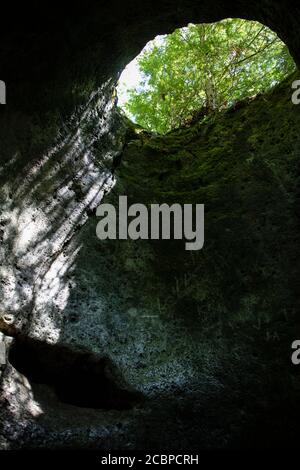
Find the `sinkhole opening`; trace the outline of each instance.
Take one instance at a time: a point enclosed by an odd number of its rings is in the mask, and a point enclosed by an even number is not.
[[[116,90],[119,108],[134,122],[149,131],[164,134],[178,128],[188,126],[197,121],[206,120],[216,113],[236,106],[242,101],[268,91],[283,80],[295,70],[296,66],[287,47],[273,31],[262,23],[235,18],[230,18],[214,23],[192,24],[176,30],[171,34],[158,36],[147,44],[138,56],[126,66],[120,77]]]
[[[142,401],[142,395],[125,382],[115,364],[108,357],[99,357],[91,353],[72,350],[65,346],[50,344],[30,338],[22,338],[14,341],[9,352],[9,362],[17,371],[27,378],[34,393],[36,385],[46,385],[53,390],[58,400],[63,403],[83,408],[125,410],[130,409]]]

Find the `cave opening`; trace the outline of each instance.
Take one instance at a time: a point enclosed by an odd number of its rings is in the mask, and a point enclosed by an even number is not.
[[[184,27],[176,29],[173,33],[156,36],[153,40],[148,42],[139,55],[126,66],[119,78],[115,94],[117,104],[128,118],[148,131],[160,134],[165,134],[178,128],[189,126],[195,122],[208,120],[211,115],[237,107],[243,101],[251,99],[270,90],[295,71],[296,67],[287,47],[271,29],[261,23],[237,18],[228,18],[219,22],[195,24],[191,23]]]
[[[115,434],[116,422],[110,427],[103,425],[104,412],[94,428],[89,422],[80,435],[78,425],[60,419],[60,406],[52,407],[53,422],[45,420],[41,428],[32,420],[19,418],[30,410],[17,386],[10,409],[1,409],[1,420],[6,426],[5,446],[108,448],[112,446],[143,448],[146,442],[154,450],[275,446],[296,443],[299,381],[288,368],[291,337],[295,337],[294,313],[298,304],[299,192],[297,182],[299,171],[299,112],[291,102],[289,79],[266,100],[264,94],[243,109],[238,108],[240,98],[234,97],[227,105],[238,112],[218,116],[215,125],[194,127],[162,138],[126,129],[112,105],[112,88],[116,75],[149,39],[189,22],[212,21],[232,15],[243,15],[263,21],[280,34],[299,64],[298,8],[288,10],[280,0],[270,7],[269,1],[227,3],[217,2],[174,2],[159,2],[157,10],[141,3],[120,9],[98,3],[94,10],[87,5],[76,14],[76,6],[69,10],[68,23],[28,37],[28,23],[22,17],[21,48],[13,35],[5,45],[11,56],[11,67],[6,74],[17,77],[15,83],[8,80],[9,102],[10,119],[2,119],[0,128],[5,156],[16,155],[17,162],[4,167],[3,175],[7,183],[3,191],[4,216],[13,223],[3,226],[3,310],[13,305],[21,326],[29,334],[58,344],[46,350],[42,345],[17,341],[10,352],[10,363],[30,381],[35,399],[35,384],[51,388],[61,402],[84,408],[123,409],[131,405],[108,400],[104,391],[112,387],[101,358],[69,353],[59,346],[66,343],[115,358],[127,373],[127,381],[154,399],[139,413],[112,413],[127,431]],[[98,203],[93,197],[115,154],[121,163],[116,172],[120,185],[110,197],[128,192],[136,200],[149,204],[155,199],[208,202],[209,232],[203,257],[187,257],[170,244],[97,244],[93,222],[94,210]],[[56,133],[66,138],[39,167],[35,162],[51,148]],[[9,367],[3,395],[11,401],[10,384],[17,385],[17,374]],[[34,209],[33,233],[28,231],[25,209]],[[6,209],[6,192],[20,214]],[[80,117],[73,127],[65,126],[72,112]],[[17,247],[19,240],[25,240],[30,257]],[[194,119],[192,107],[183,125],[188,128]],[[168,103],[168,95],[163,91],[158,101],[162,106]],[[20,76],[25,86],[13,88]],[[203,108],[202,102],[195,107],[195,113]],[[66,21],[60,9],[60,23]],[[199,114],[199,120],[213,117]],[[15,75],[14,63],[21,71]],[[1,52],[1,64],[7,66]]]

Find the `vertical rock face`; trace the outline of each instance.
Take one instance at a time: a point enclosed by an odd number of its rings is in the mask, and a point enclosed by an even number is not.
[[[297,332],[297,281],[299,273],[299,176],[298,147],[299,109],[290,103],[291,80],[237,112],[228,112],[206,125],[196,125],[161,138],[144,133],[139,134],[116,112],[112,88],[121,69],[155,34],[164,33],[189,22],[212,21],[233,16],[262,20],[280,34],[298,60],[299,42],[298,8],[279,1],[236,2],[231,8],[220,2],[175,2],[171,12],[169,2],[150,3],[126,2],[121,9],[92,3],[83,10],[76,5],[67,15],[51,10],[40,11],[41,22],[23,21],[16,31],[1,32],[0,78],[7,83],[7,105],[0,106],[0,260],[1,331],[16,338],[10,357],[8,336],[2,349],[0,444],[3,448],[26,447],[48,447],[143,448],[146,435],[149,446],[158,449],[259,445],[262,438],[267,446],[295,439],[293,428],[300,411],[297,404],[298,376],[290,368],[289,347]],[[119,194],[127,194],[130,202],[205,203],[207,232],[204,251],[196,254],[187,253],[180,242],[101,241],[97,240],[95,209],[106,193],[106,201],[117,202]],[[120,412],[116,402],[98,402],[90,389],[103,390],[130,393],[128,383],[148,398],[140,407]],[[72,387],[63,383],[64,364]],[[121,162],[114,175],[115,162]],[[89,402],[98,410],[88,409]],[[23,354],[30,364],[21,361]]]
[[[25,165],[20,172],[15,173],[14,168],[18,166],[22,156],[17,154],[3,166],[1,193],[2,209],[0,221],[1,227],[1,310],[3,314],[13,315],[15,324],[21,329],[25,328],[31,335],[39,331],[39,336],[55,341],[59,332],[62,313],[67,302],[69,287],[68,275],[78,249],[74,243],[74,236],[100,202],[103,195],[113,184],[111,169],[113,158],[120,153],[123,143],[125,128],[113,109],[112,86],[109,82],[99,90],[95,92],[84,109],[68,123],[66,132],[42,155],[32,164]],[[43,129],[37,129],[41,134],[43,139]]]

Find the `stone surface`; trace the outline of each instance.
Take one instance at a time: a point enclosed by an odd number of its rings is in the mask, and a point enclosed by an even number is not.
[[[116,110],[112,90],[119,72],[156,34],[166,33],[189,22],[212,21],[233,15],[263,21],[281,35],[299,64],[299,8],[289,3],[264,1],[250,2],[192,2],[186,1],[150,3],[125,2],[123,7],[97,2],[84,6],[75,4],[71,11],[45,9],[40,22],[14,22],[15,31],[1,30],[1,76],[8,84],[7,107],[0,107],[1,204],[0,227],[1,317],[12,315],[14,328],[33,343],[40,341],[49,347],[46,366],[51,374],[60,347],[67,347],[75,355],[87,350],[92,358],[109,357],[128,385],[141,392],[146,401],[127,410],[85,408],[61,402],[50,383],[38,384],[8,361],[1,378],[0,448],[66,448],[127,449],[148,447],[161,450],[293,445],[297,436],[299,373],[290,363],[290,344],[298,334],[299,222],[299,109],[290,103],[292,77],[270,94],[235,112],[229,111],[205,125],[196,125],[161,138],[137,132]],[[188,255],[180,243],[124,242],[101,242],[97,239],[95,209],[106,193],[106,201],[116,201],[120,194],[127,194],[133,202],[201,202],[207,205],[207,226],[205,251]]]

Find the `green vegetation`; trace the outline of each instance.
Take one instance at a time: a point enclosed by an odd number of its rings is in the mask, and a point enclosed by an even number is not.
[[[149,44],[137,59],[141,75],[139,85],[126,89],[127,99],[124,109],[136,122],[148,130],[164,134],[171,130],[188,124],[192,121],[235,105],[239,101],[267,90],[281,81],[296,68],[286,46],[275,33],[260,23],[238,19],[228,19],[217,23],[209,24],[190,25]]]

